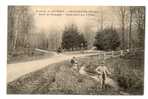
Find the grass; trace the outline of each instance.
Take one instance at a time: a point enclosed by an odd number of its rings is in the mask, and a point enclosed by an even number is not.
[[[80,94],[84,95],[89,94],[89,95],[94,94],[110,94],[106,92],[104,92],[97,86],[99,86],[97,82],[91,78],[81,75],[78,73],[73,71],[70,66],[71,66],[69,62],[67,61],[65,61],[63,62],[51,65],[43,69],[23,76],[12,82],[8,83],[7,88],[7,93],[10,94],[73,94],[75,95]],[[113,94],[117,94],[117,92],[115,93],[111,93]],[[111,89],[110,91],[112,92]]]
[[[139,52],[135,55],[127,55],[123,57],[114,59],[109,59],[107,62],[107,64],[108,62],[111,68],[114,73],[112,76],[113,76],[113,77],[118,83],[121,89],[122,90],[131,94],[138,95],[140,94],[141,95],[143,94],[144,86],[144,53]]]
[[[47,58],[53,56],[53,54],[51,53],[46,53],[38,52],[32,49],[25,49],[19,48],[21,49],[15,49],[17,50],[8,53],[8,57],[7,62],[8,64],[13,63],[23,62],[35,60]]]
[[[120,90],[128,93],[134,95],[141,95],[143,94],[144,86],[144,53],[142,52],[137,52],[135,55],[129,54],[125,56],[117,58],[111,58],[106,60],[106,65],[112,73],[111,78],[115,80],[118,84],[120,88]],[[96,60],[97,58],[95,56],[91,58],[92,62],[87,64],[89,65],[88,66],[87,71],[91,73],[95,73],[94,68],[96,68],[97,60]],[[98,63],[99,65],[99,60]],[[90,65],[88,64],[92,64]]]
[[[80,95],[78,94],[85,95],[119,95],[120,93],[116,91],[112,88],[111,87],[107,87],[107,89],[103,90],[99,88],[100,85],[96,81],[91,78],[85,76],[73,71],[71,68],[71,65],[69,61],[64,61],[59,63],[50,65],[40,70],[25,75],[12,82],[8,83],[7,88],[7,93],[10,94],[69,94]],[[144,73],[143,75],[144,70],[143,65],[143,56],[144,55],[141,54],[133,56],[128,56],[117,58],[113,58],[106,60],[106,65],[110,70],[112,73],[111,78],[115,80],[119,84],[120,88],[119,90],[121,90],[130,94],[134,94],[142,95],[143,93],[143,83]],[[87,66],[86,71],[91,73],[95,73],[94,69],[95,69],[97,65],[101,61],[99,61],[97,56],[89,56],[91,57],[87,57],[79,59],[79,65],[80,67],[85,64]]]

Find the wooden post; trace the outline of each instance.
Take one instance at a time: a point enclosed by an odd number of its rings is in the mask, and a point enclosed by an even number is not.
[[[129,51],[131,50],[127,49],[127,53],[131,52]]]
[[[120,53],[121,56],[123,56],[123,50],[121,50]]]
[[[99,51],[97,56],[99,61],[100,57],[100,52]]]
[[[105,57],[103,58],[105,61],[106,57],[106,56],[105,51],[103,55]]]
[[[112,51],[112,57],[114,57],[114,51]]]

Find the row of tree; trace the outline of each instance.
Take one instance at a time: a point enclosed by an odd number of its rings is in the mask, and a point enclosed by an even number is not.
[[[28,41],[29,36],[32,31],[33,27],[33,17],[29,10],[29,7],[23,6],[9,6],[8,9],[8,52],[9,50],[11,51],[17,49],[15,48],[24,47],[22,48],[28,47],[29,42]]]
[[[34,24],[34,17],[31,10],[29,6],[9,6],[8,9],[8,52],[12,53],[12,52],[20,49],[21,50],[25,49],[26,48],[38,48],[51,50],[56,49],[60,46],[61,46],[61,37],[57,31],[55,30],[53,30],[47,31],[51,33],[48,33],[44,31],[40,31],[36,32]]]
[[[95,39],[94,37],[92,32],[87,31],[91,27],[87,27],[85,32],[86,32],[84,36],[86,39],[88,46],[91,45],[92,48],[92,43],[100,50],[111,49],[115,50],[117,48],[120,47],[120,49],[125,49],[129,48],[129,49],[138,47],[139,48],[144,48],[144,44],[145,30],[145,7],[141,6],[123,6],[119,7],[113,7],[117,12],[117,16],[119,20],[120,26],[115,30],[113,26],[112,25],[114,24],[111,24],[111,28],[104,28],[104,23],[105,19],[104,16],[103,9],[100,10],[100,14],[99,21],[97,21],[100,25],[100,29],[98,29]],[[113,45],[109,42],[111,39],[114,44],[115,42],[115,46],[113,43]],[[114,39],[111,37],[114,36],[115,36],[115,41],[114,43]],[[92,38],[93,36],[94,40],[92,39],[90,40],[91,36]],[[108,46],[106,45],[110,45],[110,47]],[[104,41],[105,39],[105,42],[101,42]],[[95,40],[95,43],[93,43],[94,42]],[[116,48],[115,47],[116,44]],[[108,44],[105,44],[106,43]]]
[[[75,50],[79,49],[78,50],[82,49],[87,48],[87,43],[86,39],[81,32],[81,35],[76,25],[73,24],[65,28],[64,33],[63,31],[62,42],[62,48],[70,50],[71,48],[71,50]],[[93,45],[97,47],[98,50],[115,50],[119,47],[121,43],[120,44],[120,39],[118,34],[116,30],[114,28],[110,27],[110,28],[103,29],[102,31],[98,31],[96,34],[95,38],[95,42],[93,42]]]
[[[117,6],[112,7],[109,7],[109,10],[113,9],[112,10],[112,12],[116,14],[114,15],[119,22],[120,24],[120,26],[118,26],[119,35],[121,40],[121,47],[122,49],[131,48],[137,47],[144,48],[144,37],[145,31],[144,33],[145,29],[145,7],[143,6]],[[100,30],[98,31],[102,31],[105,27],[104,24],[107,18],[106,19],[106,14],[104,9],[102,8],[104,7],[99,7],[98,9],[100,12],[98,16],[97,15],[97,20],[96,20],[99,24],[98,29]],[[114,24],[114,20],[112,20],[111,25]]]
[[[28,39],[28,40],[30,43],[30,48],[38,48],[46,50],[56,50],[60,45],[61,47],[61,35],[58,35],[60,34],[54,31],[50,31],[50,33],[49,34],[43,31],[42,31],[38,33],[31,33]]]
[[[128,6],[123,6],[118,9],[119,11],[119,16],[121,24],[122,41],[122,49],[128,48],[139,47],[144,48],[144,42],[145,26],[145,7],[141,6],[132,6],[126,7]],[[137,34],[138,35],[136,39],[131,38],[135,35]],[[125,37],[129,38],[127,39],[127,41]],[[134,42],[136,42],[136,46],[135,44]],[[128,41],[127,43],[125,42]],[[128,36],[125,36],[126,35]]]
[[[115,50],[116,48],[125,49],[129,48],[129,49],[138,47],[139,48],[144,48],[145,27],[145,7],[141,6],[122,6],[120,7],[114,7],[112,8],[116,11],[118,20],[119,20],[120,26],[117,26],[119,27],[115,29],[114,25],[113,27],[113,23],[114,19],[110,25],[110,27],[105,27],[104,25],[104,21],[106,20],[104,17],[104,13],[102,7],[100,10],[100,16],[98,16],[99,18],[97,22],[99,23],[100,27],[96,33],[93,33],[90,28],[92,27],[89,25],[88,26],[86,25],[84,36],[84,37],[87,42],[87,46],[90,47],[88,46],[92,47],[93,45],[97,47],[98,49],[103,50],[111,50],[109,49]],[[67,41],[66,36],[63,40],[63,43],[65,38]],[[65,45],[67,44],[65,43],[64,47],[67,48]],[[92,35],[95,34],[96,36]],[[69,41],[71,42],[70,39]],[[76,30],[78,29],[74,29]],[[75,31],[77,32],[79,31]],[[73,44],[72,42],[71,44]],[[68,44],[67,46],[69,46]],[[70,31],[70,28],[69,29]],[[110,41],[112,42],[109,42]]]
[[[79,30],[77,26],[73,24],[66,26],[64,30],[59,32],[57,30],[49,31],[40,31],[39,33],[35,33],[34,24],[34,18],[32,14],[32,12],[30,12],[30,7],[26,6],[9,6],[8,9],[8,51],[11,52],[16,49],[21,47],[22,48],[39,48],[51,50],[55,50],[59,47],[61,47],[68,50],[77,50],[86,48],[90,48],[94,46],[95,46],[100,50],[114,50],[118,48],[124,49],[127,48],[139,47],[144,48],[145,23],[145,7],[137,6],[131,6],[113,7],[113,9],[116,9],[120,25],[119,27],[115,29],[115,28],[111,23],[111,27],[108,27],[108,28],[104,26],[104,21],[105,21],[103,9],[101,10],[100,15],[100,21],[95,21],[100,24],[100,29],[98,29],[96,33],[92,30],[91,29],[91,25],[86,23],[84,27],[84,31]],[[51,33],[46,33],[49,32]]]

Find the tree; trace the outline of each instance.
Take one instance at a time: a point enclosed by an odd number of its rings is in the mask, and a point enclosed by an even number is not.
[[[14,34],[14,22],[15,20],[14,19],[15,7],[13,6],[10,7],[9,5],[8,10],[8,52],[12,51],[12,50],[14,46],[13,41],[14,43],[14,37],[15,39]]]
[[[103,30],[104,26],[103,27],[104,21],[103,15],[104,17],[103,13],[103,9],[102,7],[100,12],[101,14],[100,18],[101,16],[100,21],[101,25],[100,29]]]
[[[65,29],[62,36],[62,47],[69,50],[72,49],[72,50],[77,49],[81,47],[81,43],[82,44],[86,45],[84,43],[86,42],[84,38],[83,34],[80,34],[76,25],[73,24],[68,27],[65,27]]]
[[[79,46],[81,49],[86,48],[87,48],[87,41],[85,39],[83,34],[80,34],[79,37]]]
[[[125,26],[126,16],[127,10],[126,12],[126,7],[123,6],[119,8],[119,13],[121,21],[121,25],[122,37],[122,49],[125,49]]]
[[[120,40],[118,35],[115,29],[110,28],[106,28],[108,29],[105,29],[101,31],[97,32],[95,39],[94,46],[96,46],[98,50],[116,50],[116,47],[117,49],[120,45]]]
[[[30,8],[26,6],[9,6],[8,9],[8,49],[10,50],[14,50],[19,47],[21,47],[25,48],[28,44],[29,43],[28,40],[28,34],[32,31],[33,25],[33,17],[31,13],[30,12]]]
[[[87,48],[89,49],[93,47],[93,43],[95,39],[95,34],[97,33],[93,31],[92,28],[93,27],[92,24],[88,23],[86,23],[84,27],[84,29],[83,34],[87,44]]]
[[[130,6],[129,9],[129,16],[130,14],[129,19],[129,49],[131,49],[132,45],[132,26],[133,20],[133,16],[135,9],[135,8]]]
[[[49,29],[47,37],[48,41],[48,49],[51,50],[57,50],[60,46],[61,48],[61,33],[54,29],[50,30]]]
[[[144,48],[144,44],[145,30],[145,7],[139,6],[140,7],[136,7],[136,13],[135,11],[136,15],[136,22],[137,30],[139,41],[139,46],[138,47]]]

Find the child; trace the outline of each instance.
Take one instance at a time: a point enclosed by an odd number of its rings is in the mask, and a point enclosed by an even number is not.
[[[101,88],[104,89],[105,87],[105,82],[108,74],[111,74],[108,69],[104,64],[105,64],[104,60],[96,69],[96,73],[97,72],[99,77],[101,81]]]
[[[78,68],[78,62],[76,58],[77,57],[73,57],[71,60],[72,68],[75,70],[79,69]]]

